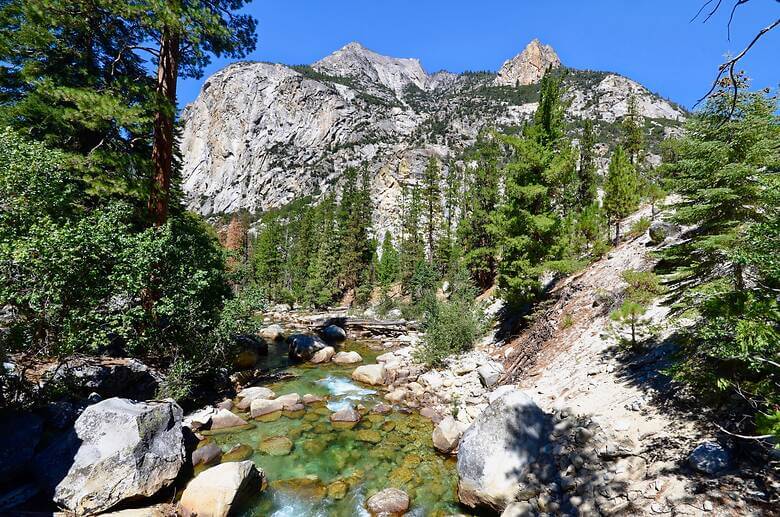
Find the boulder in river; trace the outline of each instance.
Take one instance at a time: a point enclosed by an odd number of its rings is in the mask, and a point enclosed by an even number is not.
[[[359,414],[356,409],[351,406],[335,412],[331,414],[329,418],[333,422],[358,422],[361,418]]]
[[[310,361],[312,363],[317,364],[329,362],[335,354],[335,349],[331,346],[326,346],[326,347],[316,352],[312,357]]]
[[[322,336],[327,342],[337,344],[343,343],[347,337],[346,331],[341,327],[335,324],[331,324],[322,329]]]
[[[209,443],[196,449],[192,454],[191,460],[194,467],[200,464],[208,465],[219,462],[222,456],[222,451],[219,446],[213,443]]]
[[[126,399],[112,398],[87,407],[77,420],[71,432],[38,455],[36,459],[39,477],[52,489],[54,502],[80,515],[103,512],[124,501],[152,496],[175,480],[185,460],[185,448],[182,430],[182,409],[173,401],[155,402],[134,402]]]
[[[240,399],[237,405],[238,409],[242,409],[244,410],[250,407],[252,401],[258,399],[273,399],[276,395],[271,389],[264,387],[250,387],[244,389],[237,394],[237,398]]]
[[[210,468],[202,472],[188,484],[183,493],[180,504],[188,514],[195,514],[199,517],[226,517],[230,514],[234,514],[243,501],[261,492],[264,478],[264,472],[256,467],[252,461],[243,461],[224,463]]]
[[[246,425],[247,422],[227,409],[217,409],[211,417],[211,430],[215,430]]]
[[[369,511],[375,516],[392,516],[403,515],[409,509],[410,501],[409,497],[404,491],[394,488],[387,488],[375,494],[369,498],[366,504]]]
[[[287,338],[288,348],[288,354],[291,360],[309,361],[316,352],[326,347],[326,345],[319,337],[302,334],[293,334]]]
[[[262,338],[267,339],[271,341],[279,341],[283,338],[284,334],[283,328],[277,324],[273,324],[260,330],[259,334]]]
[[[361,365],[355,369],[352,374],[352,378],[357,381],[372,385],[380,385],[384,384],[385,376],[385,370],[384,365],[380,364]]]
[[[2,439],[0,443],[0,484],[17,479],[22,473],[28,469],[33,458],[35,449],[40,441],[43,425],[42,419],[38,416],[31,413],[9,412],[0,412],[0,435]]]
[[[283,407],[283,401],[272,399],[274,400],[264,399],[256,399],[251,402],[250,409],[250,414],[252,418],[256,418],[268,414],[278,411],[282,411]]]
[[[343,351],[337,353],[332,359],[333,362],[337,364],[353,364],[361,362],[363,360],[361,356],[358,352],[352,351],[347,352]]]
[[[239,369],[250,369],[255,367],[261,358],[268,355],[268,344],[261,338],[248,334],[242,334],[234,337],[238,352],[234,360],[235,366]]]
[[[465,423],[456,420],[451,416],[447,416],[436,425],[432,434],[432,441],[435,449],[446,454],[452,454],[456,453],[461,436],[468,427]]]
[[[523,480],[531,464],[540,459],[540,451],[544,445],[546,417],[542,410],[524,393],[518,390],[512,390],[499,397],[484,410],[464,433],[460,441],[457,466],[459,478],[458,495],[460,501],[471,508],[484,507],[497,511],[503,510],[523,487]]]

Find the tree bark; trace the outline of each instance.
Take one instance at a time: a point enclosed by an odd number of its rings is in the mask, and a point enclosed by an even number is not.
[[[153,167],[153,174],[148,207],[150,218],[154,225],[159,226],[166,224],[168,215],[173,161],[174,137],[174,121],[176,105],[176,93],[180,48],[180,42],[179,33],[166,27],[162,33],[158,60],[156,93],[158,105],[154,117],[154,127],[152,157]]]
[[[619,243],[620,239],[620,221],[616,219],[615,226],[615,237],[614,244],[616,247]]]

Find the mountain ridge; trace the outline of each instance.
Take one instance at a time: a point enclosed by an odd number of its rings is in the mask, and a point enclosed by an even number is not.
[[[445,177],[452,161],[458,159],[484,128],[510,129],[522,126],[535,112],[539,83],[519,84],[518,76],[540,63],[555,63],[558,55],[536,40],[503,65],[515,69],[515,87],[496,83],[500,72],[426,73],[418,59],[386,57],[353,42],[310,65],[289,66],[281,64],[242,62],[229,65],[207,79],[197,99],[182,110],[183,186],[189,208],[208,216],[245,210],[255,213],[282,206],[299,197],[323,195],[337,186],[346,167],[365,165],[370,169],[375,206],[375,231],[379,234],[397,228],[401,187],[417,179],[430,155],[442,160]],[[687,114],[682,108],[655,95],[641,85],[618,74],[566,69],[569,106],[566,115],[575,133],[584,117],[593,119],[602,142],[612,142],[618,120],[626,113],[629,96],[635,95],[640,113],[645,117],[649,142],[656,143],[676,130]],[[602,144],[600,166],[604,169],[609,146]],[[659,161],[655,143],[648,157],[651,163]]]

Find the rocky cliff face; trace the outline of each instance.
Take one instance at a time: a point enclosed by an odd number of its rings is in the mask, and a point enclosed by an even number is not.
[[[551,46],[541,44],[539,39],[535,39],[526,46],[523,52],[511,59],[504,62],[494,82],[500,86],[508,86],[529,85],[539,82],[548,69],[556,69],[561,67],[561,63],[557,54]]]
[[[416,181],[430,155],[443,159],[445,176],[449,159],[457,159],[463,150],[473,144],[479,131],[486,127],[509,128],[519,126],[535,112],[538,98],[538,80],[546,66],[561,66],[554,50],[536,41],[504,65],[500,73],[426,73],[416,59],[386,58],[353,42],[312,65],[295,67],[263,63],[234,63],[207,79],[198,98],[182,111],[183,186],[189,207],[207,216],[246,209],[254,213],[285,205],[293,199],[308,195],[316,197],[335,188],[346,167],[365,165],[370,169],[375,206],[375,229],[379,235],[396,225],[402,184]],[[626,111],[629,95],[635,95],[641,112],[648,120],[648,139],[653,146],[685,118],[684,111],[624,77],[608,73],[570,70],[566,79],[571,105],[567,114],[573,123],[584,117],[593,119],[604,142],[614,141],[615,126]]]

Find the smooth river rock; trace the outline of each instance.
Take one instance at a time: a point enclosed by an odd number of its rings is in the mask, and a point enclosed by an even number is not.
[[[251,402],[250,409],[250,414],[252,418],[254,418],[278,411],[282,410],[284,406],[284,401],[276,399],[271,400],[265,399],[256,399]]]
[[[352,379],[366,384],[375,385],[380,385],[384,384],[385,376],[385,367],[381,364],[370,364],[360,366],[355,369],[352,374]]]
[[[342,351],[337,353],[332,359],[333,362],[337,364],[353,364],[358,363],[363,361],[362,356],[358,352],[352,351],[346,352]]]
[[[404,491],[394,488],[387,488],[375,494],[369,498],[366,504],[370,512],[375,516],[395,516],[404,514],[408,510],[410,503],[409,497]]]
[[[468,424],[455,420],[452,416],[447,416],[437,424],[432,434],[432,441],[435,448],[440,452],[447,454],[453,454],[457,452],[458,445],[462,435],[468,427]]]
[[[335,349],[330,346],[326,346],[326,347],[316,352],[312,357],[310,361],[312,363],[317,364],[329,362],[335,354]]]
[[[237,398],[240,399],[237,405],[238,409],[246,409],[250,407],[252,401],[258,399],[273,399],[276,395],[271,389],[264,387],[250,387],[244,389],[237,394]]]
[[[183,493],[180,504],[186,511],[201,517],[226,517],[235,512],[244,500],[259,493],[262,489],[264,475],[263,471],[258,469],[251,461],[225,463],[212,467],[204,471],[189,483]]]
[[[185,449],[182,431],[182,410],[175,402],[135,402],[125,399],[111,398],[86,408],[75,423],[73,431],[62,443],[55,443],[52,449],[42,454],[41,465],[50,468],[51,472],[42,474],[57,477],[58,462],[68,461],[69,467],[66,474],[55,486],[53,499],[56,503],[80,515],[99,513],[127,500],[151,496],[174,481],[185,460]],[[63,455],[69,444],[74,446],[75,456]]]
[[[329,325],[322,330],[322,336],[327,342],[332,343],[338,344],[342,343],[346,340],[347,336],[346,331],[339,326],[334,324],[335,325]]]
[[[462,503],[472,508],[485,507],[500,512],[515,499],[515,495],[522,489],[522,481],[531,464],[537,461],[544,443],[546,416],[527,394],[514,389],[502,395],[487,407],[464,433],[460,441],[457,466],[459,478],[458,497]]]

